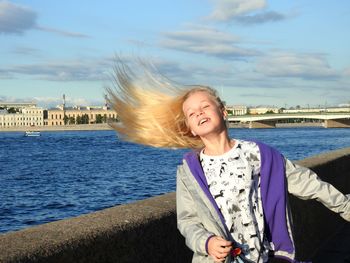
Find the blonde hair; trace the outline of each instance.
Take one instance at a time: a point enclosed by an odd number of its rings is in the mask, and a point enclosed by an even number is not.
[[[180,87],[166,79],[159,74],[155,74],[144,67],[145,78],[137,78],[133,71],[124,64],[119,63],[115,69],[115,74],[114,78],[116,86],[114,89],[107,89],[109,96],[109,102],[117,113],[119,122],[110,124],[124,140],[136,143],[155,147],[172,148],[200,148],[204,146],[201,140],[198,136],[193,136],[187,126],[185,117],[182,107],[185,100],[192,94],[200,91],[207,92],[214,100],[220,108],[224,108],[223,102],[217,95],[216,91],[210,87],[198,85],[184,86]]]

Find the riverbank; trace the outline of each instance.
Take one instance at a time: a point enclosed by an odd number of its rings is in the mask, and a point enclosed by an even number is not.
[[[100,130],[112,130],[112,129],[108,124],[104,123],[105,124],[84,124],[74,125],[54,126],[43,126],[23,127],[18,127],[0,128],[0,132],[15,132],[36,131],[79,131]]]
[[[83,124],[75,125],[53,126],[44,126],[22,127],[18,127],[0,128],[0,132],[14,132],[37,131],[84,131],[107,130],[113,130],[108,124],[104,123],[102,124]],[[306,127],[323,127],[323,123],[277,123],[275,128],[285,128]],[[249,128],[249,124],[243,123],[238,123],[236,124],[230,123],[228,128]]]

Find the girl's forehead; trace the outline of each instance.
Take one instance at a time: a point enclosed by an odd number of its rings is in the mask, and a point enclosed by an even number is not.
[[[184,104],[185,102],[190,100],[193,101],[210,100],[212,100],[213,99],[211,95],[208,92],[204,91],[196,91],[194,92],[189,94],[189,95],[185,101],[184,100]]]
[[[215,99],[209,93],[205,91],[195,91],[189,95],[183,103],[183,110],[185,111],[193,106],[195,106],[195,104],[199,104],[205,102],[214,102],[215,104]]]

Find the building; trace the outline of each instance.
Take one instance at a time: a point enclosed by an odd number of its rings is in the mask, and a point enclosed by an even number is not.
[[[47,120],[45,120],[45,125],[52,126],[57,126],[75,124],[91,124],[115,121],[117,120],[117,113],[113,110],[105,106],[103,107],[94,107],[90,106],[86,107],[77,107],[79,106],[71,107],[64,107],[62,105],[57,108],[53,109],[47,109]]]
[[[229,115],[237,116],[242,115],[246,115],[248,111],[246,106],[240,105],[233,105],[229,106],[226,106],[226,109]]]
[[[107,101],[107,96],[105,96],[105,105],[101,107],[102,106],[92,106],[82,107],[78,106],[70,107],[66,107],[66,99],[65,94],[62,95],[63,103],[56,108],[47,110],[47,114],[45,114],[45,125],[50,126],[57,126],[77,124],[89,124],[102,123],[113,122],[117,120],[117,113],[113,110],[108,108]]]
[[[108,108],[107,103],[107,98],[104,106],[92,106],[82,107],[78,106],[70,107],[65,107],[65,95],[63,95],[63,104],[56,107],[58,108],[44,110],[43,108],[37,107],[35,103],[0,102],[0,128],[18,127],[47,126],[60,126],[74,124],[90,124],[112,122],[117,120],[117,113],[113,110]]]
[[[43,126],[44,124],[44,116],[43,112],[44,110],[42,108],[31,105],[30,107],[26,107],[26,105],[23,105],[19,106],[17,105],[16,109],[16,113],[10,113],[6,110],[1,110],[0,113],[0,128],[21,127]],[[12,104],[9,108],[14,108]]]
[[[279,109],[275,107],[256,107],[254,108],[249,108],[249,113],[253,115],[261,114],[272,113],[279,113]]]

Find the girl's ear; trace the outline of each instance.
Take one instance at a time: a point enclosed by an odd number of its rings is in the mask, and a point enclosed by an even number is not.
[[[191,132],[193,136],[197,136],[197,134],[193,131],[191,129]]]
[[[228,113],[226,109],[224,107],[222,114],[223,112],[223,117],[226,121],[228,114]]]

